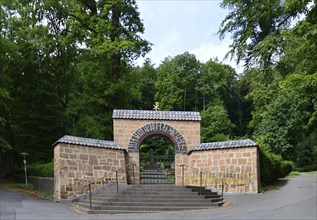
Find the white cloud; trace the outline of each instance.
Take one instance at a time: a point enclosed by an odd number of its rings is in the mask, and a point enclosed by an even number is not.
[[[230,60],[230,55],[229,57],[225,59],[226,54],[229,52],[229,42],[225,40],[223,41],[219,41],[218,43],[212,42],[205,42],[200,44],[200,46],[189,51],[190,53],[195,54],[196,58],[200,61],[204,63],[211,59],[215,59],[217,58],[219,62],[230,65],[231,66],[236,69],[237,72],[240,73],[243,71],[243,67],[236,64],[235,60]]]
[[[159,43],[155,43],[152,47],[152,51],[145,56],[147,57],[143,58],[141,58],[136,61],[136,64],[141,66],[144,62],[145,58],[149,58],[151,59],[152,63],[154,63],[156,67],[157,66],[161,64],[161,63],[166,57],[170,56],[172,57],[178,55],[177,46],[177,44],[181,38],[181,35],[176,31],[171,31],[171,32],[167,34],[163,34],[165,35]]]
[[[175,1],[142,1],[138,0],[140,14],[145,26],[145,33],[141,36],[153,43],[152,50],[147,54],[145,58],[140,58],[136,61],[136,65],[142,66],[146,57],[150,58],[155,66],[159,66],[164,59],[169,56],[173,57],[186,51],[196,55],[197,59],[202,62],[206,62],[212,58],[218,57],[219,61],[237,68],[238,73],[241,68],[237,67],[234,61],[227,60],[223,60],[229,49],[230,39],[225,39],[221,42],[216,34],[220,24],[228,12],[219,7],[219,2],[211,1],[187,1],[183,2]]]
[[[201,44],[200,45],[200,46],[189,51],[190,53],[195,54],[197,59],[203,62],[206,62],[212,58],[213,59],[218,58],[219,61],[223,61],[224,58],[229,49],[227,44],[215,44],[212,42],[206,42]]]

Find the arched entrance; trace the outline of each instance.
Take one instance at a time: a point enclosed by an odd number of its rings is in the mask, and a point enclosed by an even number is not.
[[[139,153],[139,158],[138,165],[139,163],[140,181],[141,184],[175,184],[175,153],[187,153],[186,142],[183,137],[176,129],[171,126],[167,124],[159,123],[150,123],[136,130],[132,136],[129,142],[128,148],[128,152]],[[156,137],[165,137],[165,140],[169,140],[172,147],[172,154],[165,150],[168,146],[165,141],[165,146],[152,146],[152,153],[150,147],[148,152],[141,151],[142,144],[145,141]],[[154,144],[159,144],[157,143],[151,143]]]
[[[139,147],[139,151],[140,165],[139,167],[140,171],[140,184],[175,184],[175,147],[170,139],[163,135],[153,135],[148,137],[143,140]]]
[[[114,110],[113,115],[114,137],[115,142],[127,150],[127,164],[136,164],[136,169],[132,171],[129,171],[129,175],[134,177],[132,182],[137,184],[141,183],[141,175],[140,171],[142,172],[140,161],[142,155],[140,155],[140,147],[144,140],[150,137],[160,135],[165,137],[171,142],[174,147],[174,154],[172,163],[174,163],[175,173],[175,185],[181,185],[181,170],[180,165],[184,163],[188,163],[188,151],[199,144],[200,144],[200,114],[197,112],[183,112],[165,111],[121,110]],[[167,170],[162,169],[162,173]],[[153,163],[156,161],[152,158]],[[165,167],[169,165],[161,165]]]
[[[175,152],[178,153],[187,153],[187,149],[186,142],[182,135],[174,128],[171,126],[167,124],[161,123],[150,123],[136,130],[132,136],[129,142],[128,148],[128,152],[139,152],[139,147],[143,140],[148,137],[156,134],[165,136],[170,139],[173,143],[175,147]]]

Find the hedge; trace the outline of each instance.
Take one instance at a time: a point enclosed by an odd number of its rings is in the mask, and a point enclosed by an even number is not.
[[[273,153],[265,149],[261,149],[260,152],[260,176],[262,185],[267,185],[275,183],[279,178],[283,178],[287,176],[292,170],[294,166],[293,167],[293,162],[289,161],[283,160],[281,156]]]
[[[54,177],[54,163],[52,162],[45,164],[41,164],[35,163],[37,164],[32,164],[28,165],[27,169],[28,171],[28,175],[32,176],[43,177]]]

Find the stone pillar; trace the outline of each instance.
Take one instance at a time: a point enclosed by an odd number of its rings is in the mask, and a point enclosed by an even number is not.
[[[59,157],[60,153],[60,147],[58,144],[54,149],[54,197],[59,200],[61,199],[60,190],[61,186],[60,185],[60,161]]]
[[[129,153],[128,154],[128,163],[130,164],[128,172],[129,180],[130,183],[133,184],[140,185],[140,167],[139,152],[131,152]],[[134,176],[134,180],[133,177],[133,166],[134,166]],[[135,164],[135,166],[133,165],[134,164]]]
[[[183,164],[187,165],[188,163],[188,158],[189,158],[187,154],[185,153],[176,153],[175,156],[175,185],[180,186],[182,185],[182,169],[181,165]]]

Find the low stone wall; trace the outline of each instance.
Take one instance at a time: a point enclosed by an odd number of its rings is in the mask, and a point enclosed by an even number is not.
[[[37,191],[44,192],[48,194],[53,195],[54,193],[54,178],[44,177],[29,177],[28,180],[29,182],[33,184],[33,185]]]
[[[127,174],[125,168],[126,163],[125,158],[125,151],[123,150],[77,145],[72,144],[58,143],[54,149],[54,178],[55,183],[54,194],[55,198],[63,200],[71,200],[87,192],[87,183],[100,178],[107,176],[103,181],[98,181],[91,187],[96,188],[104,184],[110,183],[115,181],[115,171],[119,169],[118,176],[119,182],[127,183]]]
[[[211,186],[220,190],[223,181],[225,185],[224,191],[234,193],[258,193],[259,174],[258,147],[243,147],[241,148],[237,148],[217,150],[198,151],[192,152],[189,156],[189,161],[190,167],[186,168],[186,174],[185,184],[199,184],[200,178],[199,171],[203,172],[203,181],[204,185]]]
[[[29,176],[28,179],[28,183],[31,183],[37,191],[44,192],[50,195],[53,195],[54,193],[54,178],[50,177],[35,177]],[[25,177],[23,176],[15,176],[14,178],[18,181],[22,183],[25,183]]]

